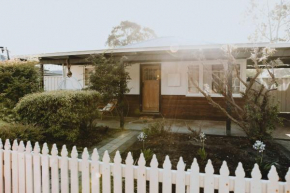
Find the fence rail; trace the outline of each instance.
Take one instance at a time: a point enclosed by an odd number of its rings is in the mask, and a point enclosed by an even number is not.
[[[4,150],[0,139],[0,162],[4,164],[0,168],[0,193],[51,193],[55,193],[59,192],[66,193],[70,192],[75,193],[79,192],[88,193],[111,193],[109,192],[120,193],[124,191],[130,193],[136,192],[141,193],[149,192],[154,193],[162,192],[169,193],[173,191],[177,193],[198,193],[202,187],[205,193],[214,193],[215,189],[220,193],[228,193],[233,190],[236,193],[290,193],[290,169],[285,178],[287,182],[279,182],[279,177],[277,173],[276,168],[272,166],[268,175],[269,180],[261,180],[261,175],[257,163],[252,171],[252,178],[245,178],[245,173],[241,163],[239,163],[234,176],[229,176],[229,170],[225,161],[220,168],[219,175],[214,174],[214,170],[210,159],[205,167],[205,173],[200,173],[199,166],[195,158],[189,171],[185,171],[185,164],[181,157],[178,163],[177,170],[172,170],[170,161],[167,155],[163,165],[163,169],[158,168],[158,162],[154,154],[149,168],[145,166],[145,160],[143,154],[141,154],[137,165],[133,165],[134,161],[131,153],[128,154],[124,165],[118,151],[113,159],[114,163],[110,163],[110,158],[107,151],[106,151],[101,162],[96,148],[94,149],[90,160],[88,150],[85,148],[82,154],[82,159],[78,159],[78,153],[76,147],[73,147],[70,158],[68,156],[68,152],[65,145],[63,146],[59,157],[57,146],[53,145],[50,155],[47,143],[43,144],[42,151],[40,151],[40,147],[37,142],[32,150],[31,142],[27,142],[26,147],[22,141],[18,144],[15,139],[11,148],[9,140],[6,140]]]

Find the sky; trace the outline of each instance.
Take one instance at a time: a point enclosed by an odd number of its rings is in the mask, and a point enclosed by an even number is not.
[[[245,22],[244,15],[246,9],[249,4],[249,0],[145,0],[117,0],[105,0],[101,1],[85,0],[80,1],[74,0],[23,0],[19,1],[15,0],[0,0],[0,10],[1,14],[0,25],[0,46],[8,47],[11,55],[37,54],[67,51],[93,50],[106,48],[105,43],[113,27],[118,25],[122,21],[127,20],[135,22],[143,26],[149,27],[154,30],[158,37],[174,36],[196,41],[202,41],[208,43],[243,43],[248,42],[248,36],[252,33],[254,29],[249,22]]]

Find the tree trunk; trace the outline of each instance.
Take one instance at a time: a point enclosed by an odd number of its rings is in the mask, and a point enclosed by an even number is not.
[[[121,73],[120,90],[120,93],[118,102],[119,108],[120,124],[120,128],[123,129],[124,129],[125,122],[124,113],[124,96],[125,92],[126,82],[125,71],[124,64],[122,61],[121,68],[122,72]]]
[[[228,62],[227,83],[227,96],[229,99],[232,98],[232,74],[233,70],[232,63],[230,62]],[[231,134],[231,120],[228,116],[226,122],[226,135],[230,136]],[[226,103],[226,110],[229,115],[232,115],[232,111],[230,102],[228,100]]]

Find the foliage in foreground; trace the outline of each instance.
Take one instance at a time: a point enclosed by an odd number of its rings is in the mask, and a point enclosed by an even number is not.
[[[35,126],[29,125],[25,125],[13,123],[9,123],[1,125],[0,130],[0,137],[2,140],[9,139],[11,140],[15,139],[19,140],[35,142],[39,142],[43,141],[44,137],[44,133],[43,129],[40,128]]]
[[[98,112],[97,108],[100,98],[99,92],[93,91],[50,91],[52,92],[36,93],[27,95],[20,100],[15,109],[17,113],[20,122],[27,124],[32,124],[44,128],[47,133],[53,137],[61,140],[76,141],[80,135],[78,133],[88,131],[93,128],[93,122],[98,116]]]
[[[39,69],[35,66],[36,62],[23,62],[15,60],[0,62],[0,119],[11,122],[15,117],[12,110],[21,97],[25,96],[27,94],[35,92],[40,91],[40,78]]]

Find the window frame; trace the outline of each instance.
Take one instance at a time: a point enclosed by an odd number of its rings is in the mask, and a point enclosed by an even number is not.
[[[194,61],[187,65],[186,82],[186,97],[203,97],[205,96],[201,93],[189,93],[189,70],[188,72],[189,66],[195,65],[199,65],[199,87],[203,89],[203,85],[204,65],[221,65],[219,64],[225,65],[226,69],[224,70],[227,70],[228,62],[227,60],[208,60],[204,61]],[[246,80],[246,60],[237,59],[235,64],[239,64],[240,66],[240,76],[245,82]],[[223,95],[215,93],[211,94],[208,94],[212,97],[223,97]],[[232,94],[234,98],[241,98],[242,96],[241,94],[235,93],[236,94]],[[245,87],[241,82],[240,84],[240,91],[242,91],[246,88]]]
[[[83,71],[83,87],[86,88],[90,85],[88,83],[86,86],[86,69],[92,69],[93,71],[94,67],[89,65],[88,66],[84,66]]]

